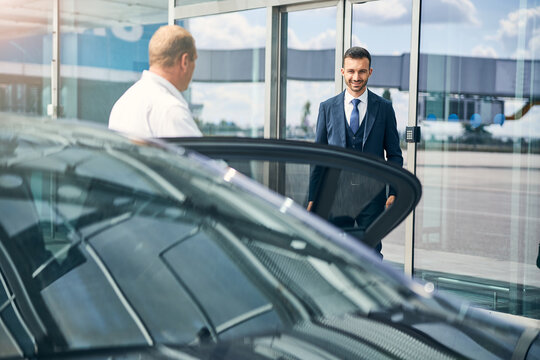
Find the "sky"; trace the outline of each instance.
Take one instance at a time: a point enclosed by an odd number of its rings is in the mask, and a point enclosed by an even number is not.
[[[421,44],[421,52],[425,53],[494,58],[537,58],[540,45],[540,2],[515,0],[430,0],[423,2]],[[381,0],[362,4],[354,4],[352,44],[364,46],[374,55],[398,55],[409,52],[410,44],[411,0]],[[204,105],[201,116],[204,121],[234,120],[242,126],[262,126],[264,113],[264,83],[244,84],[211,84],[193,83],[192,101]],[[240,49],[264,47],[266,42],[266,9],[256,10],[191,19],[187,25],[195,37],[198,49]],[[336,11],[334,7],[288,13],[288,48],[301,49],[331,49],[335,47],[336,31]],[[311,113],[307,120],[314,126],[319,103],[335,94],[334,82],[305,82],[289,80],[287,88],[287,124],[298,125],[303,117],[303,106],[308,100],[311,104]],[[399,128],[404,130],[408,116],[408,93],[392,89],[391,93]],[[529,4],[527,9],[519,10],[520,4]],[[371,89],[380,95],[384,89]],[[377,68],[374,63],[374,71],[385,71]]]
[[[537,51],[540,44],[540,27],[536,24],[540,19],[540,1],[504,0],[430,0],[423,2],[422,15],[422,47],[426,52],[433,53],[478,56],[482,54],[487,57],[514,58],[524,52],[530,57]],[[367,46],[371,52],[381,54],[393,54],[407,51],[410,42],[411,0],[380,0],[361,4],[354,5],[353,16],[353,42],[358,41]],[[198,47],[206,49],[231,49],[264,47],[266,30],[266,9],[259,9],[242,12],[190,19],[189,28],[196,35]],[[333,7],[289,13],[289,46],[299,49],[326,49],[335,47],[335,20],[336,12]],[[522,3],[528,4],[528,9],[518,10]],[[524,44],[518,51],[518,40]]]

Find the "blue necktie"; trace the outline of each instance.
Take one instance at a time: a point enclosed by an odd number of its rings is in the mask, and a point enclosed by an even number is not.
[[[350,119],[350,127],[353,133],[357,132],[359,128],[359,115],[358,104],[360,103],[360,99],[354,99],[351,101],[353,105],[353,108]]]

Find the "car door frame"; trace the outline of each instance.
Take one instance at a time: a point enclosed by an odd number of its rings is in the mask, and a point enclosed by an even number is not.
[[[359,172],[368,171],[371,177],[384,180],[396,193],[396,201],[368,227],[363,235],[362,241],[367,245],[374,248],[382,239],[403,221],[419,202],[422,194],[422,187],[417,177],[405,169],[366,154],[344,148],[328,145],[323,145],[306,141],[254,138],[228,137],[181,137],[161,139],[168,143],[191,150],[216,160],[253,160],[273,162],[290,162],[317,165],[349,171]],[[315,213],[323,218],[328,213],[330,204],[326,200],[315,209]],[[332,197],[327,194],[326,198]]]

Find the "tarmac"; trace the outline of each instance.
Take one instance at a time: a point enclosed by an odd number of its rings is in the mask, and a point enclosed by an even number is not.
[[[540,154],[465,152],[419,151],[417,155],[417,175],[423,186],[423,195],[416,212],[414,269],[434,271],[493,280],[515,284],[540,287],[540,270],[536,265],[540,240]],[[405,228],[403,223],[383,240],[383,255],[387,261],[404,264]]]

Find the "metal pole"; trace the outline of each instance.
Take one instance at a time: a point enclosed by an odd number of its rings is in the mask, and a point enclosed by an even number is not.
[[[418,79],[420,44],[421,0],[413,0],[412,7],[411,34],[410,68],[409,85],[409,105],[408,126],[417,126],[417,120],[418,86]],[[415,233],[414,229],[415,223],[415,210],[406,218],[405,229],[406,234],[405,245],[404,274],[413,277],[414,265],[414,239]],[[407,169],[414,174],[416,174],[416,157],[417,147],[415,142],[407,143]]]
[[[264,138],[279,138],[279,123],[278,119],[280,112],[280,89],[281,85],[279,80],[281,76],[280,60],[282,43],[281,42],[281,14],[278,6],[269,6],[267,9],[267,28],[266,41],[265,64],[265,111]]]
[[[174,25],[175,23],[175,0],[169,0],[168,3],[168,25]]]
[[[338,94],[343,90],[343,82],[340,69],[341,69],[342,59],[344,49],[350,47],[350,27],[351,19],[347,17],[346,7],[352,5],[346,0],[340,0],[337,5],[336,27],[337,27],[336,38],[335,63],[335,93]]]
[[[47,110],[47,115],[53,119],[57,119],[59,115],[59,95],[60,73],[60,23],[59,19],[60,15],[60,0],[53,0],[53,11],[52,48],[51,71],[51,104],[48,105]]]

